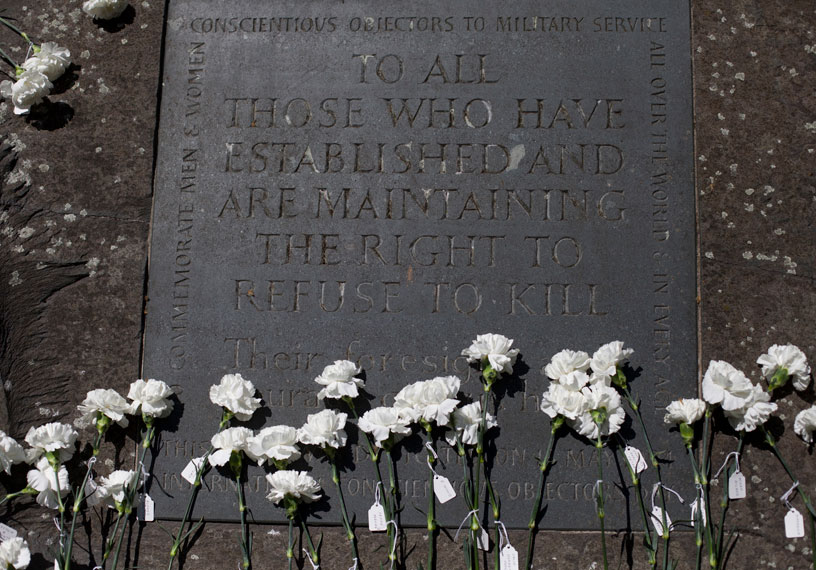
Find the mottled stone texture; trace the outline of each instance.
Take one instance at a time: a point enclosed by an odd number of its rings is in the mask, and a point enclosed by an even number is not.
[[[5,384],[4,428],[18,438],[31,426],[55,419],[70,421],[86,390],[104,386],[124,390],[138,372],[161,49],[163,5],[133,1],[120,26],[101,28],[80,12],[78,0],[3,1],[0,6],[36,38],[56,40],[72,49],[74,65],[52,96],[51,115],[32,118],[14,117],[6,103],[0,107],[0,129],[6,142],[0,153],[4,182],[0,190],[0,373]],[[758,378],[753,360],[772,343],[798,343],[813,361],[816,357],[812,325],[816,296],[813,282],[816,139],[816,13],[810,0],[738,0],[727,3],[693,1],[693,41],[701,280],[701,362],[724,358]],[[739,537],[729,562],[731,568],[806,568],[810,555],[807,539],[785,540],[782,524],[785,509],[778,500],[790,484],[766,446],[751,438],[741,465],[748,479],[749,498],[732,505],[728,521]],[[536,568],[566,569],[599,567],[600,553],[597,533],[539,533]],[[237,525],[207,524],[185,557],[185,569],[233,568],[240,558]],[[804,488],[816,493],[816,470],[805,446],[792,434],[793,415],[814,401],[812,389],[804,394],[784,393],[772,431],[782,436],[781,451],[792,460]],[[5,509],[2,521],[24,531],[37,553],[31,567],[48,567],[56,534],[49,516],[23,498]],[[165,566],[170,541],[156,524],[135,525],[129,537],[127,567],[157,568]],[[257,568],[282,566],[286,529],[254,526]],[[645,567],[639,537],[611,536],[613,567]],[[324,528],[323,569],[344,569],[351,565],[341,532]],[[99,534],[89,540],[86,531],[101,524],[93,514],[79,532],[77,559],[99,561]],[[360,541],[366,567],[373,568],[386,558],[384,539],[361,530]],[[114,434],[104,453],[104,464],[132,464],[132,445]],[[459,549],[445,533],[440,538],[439,568],[463,567]],[[426,545],[421,531],[408,532],[409,568],[424,560]],[[690,536],[679,533],[672,551],[683,569],[693,566]],[[12,57],[23,60],[20,42],[4,29],[0,41]],[[714,463],[736,446],[734,437],[719,435]],[[524,549],[522,533],[510,534],[517,548]],[[22,484],[23,470],[17,470],[11,488]]]

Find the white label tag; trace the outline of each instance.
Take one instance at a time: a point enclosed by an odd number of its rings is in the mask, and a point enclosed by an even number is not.
[[[57,559],[55,559],[54,562],[54,570],[60,570],[59,564]]]
[[[518,557],[518,553],[512,545],[508,544],[502,548],[500,555],[500,570],[518,570],[519,566]]]
[[[433,476],[434,486],[434,492],[438,501],[441,503],[445,503],[452,499],[457,495],[451,483],[446,477],[436,474]]]
[[[744,475],[740,471],[736,471],[729,477],[729,499],[742,499],[746,497],[746,480]]]
[[[624,453],[632,469],[638,474],[647,469],[648,465],[643,455],[640,450],[632,446],[626,446]]]
[[[85,490],[84,494],[86,499],[95,493],[98,487],[98,486],[92,478],[89,478],[86,483]]]
[[[18,536],[18,532],[14,529],[4,524],[0,523],[0,541],[5,541],[9,539],[14,538]]]
[[[485,551],[490,551],[490,541],[489,536],[486,530],[482,528],[481,532],[477,538],[477,545],[478,549]]]
[[[651,516],[651,521],[659,535],[663,535],[663,526],[664,512],[659,506],[655,506],[652,511]],[[666,523],[669,529],[671,528],[671,520],[669,517],[668,513],[665,513],[665,517]]]
[[[804,528],[804,522],[802,514],[796,508],[791,508],[786,515],[784,519],[786,538],[803,538],[805,533]]]
[[[384,508],[381,504],[377,503],[371,506],[368,512],[368,527],[371,532],[382,532],[387,530],[387,523]]]
[[[705,502],[703,498],[699,498],[691,503],[691,521],[692,527],[694,527],[697,519],[698,511],[703,526],[705,527],[707,522],[705,508]]]
[[[194,458],[187,464],[181,473],[182,478],[183,478],[191,484],[195,484],[196,475],[199,468],[204,462],[204,458]]]
[[[144,520],[147,522],[153,522],[155,519],[155,504],[152,498],[148,495],[144,495]]]

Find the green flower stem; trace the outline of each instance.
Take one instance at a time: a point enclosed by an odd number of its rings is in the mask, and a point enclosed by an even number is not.
[[[16,74],[16,70],[20,68],[15,61],[15,60],[10,57],[4,50],[0,49],[0,57],[3,59],[12,66],[13,66],[15,70],[15,74]]]
[[[14,25],[8,20],[5,18],[0,17],[0,23],[1,23],[19,35],[33,46],[33,42],[30,39],[26,33],[22,32],[19,28]]]
[[[29,487],[27,487],[17,492],[10,493],[6,495],[0,499],[0,505],[4,504],[7,501],[17,497],[21,495],[28,494],[38,494],[38,491]]]
[[[172,570],[173,563],[179,553],[179,548],[187,536],[185,529],[191,516],[195,501],[202,485],[201,481],[209,466],[208,459],[213,451],[212,446],[203,457],[203,460],[196,472],[196,477],[192,486],[190,497],[182,520],[170,551],[170,557],[167,570]],[[223,430],[232,418],[233,414],[224,410],[217,433]]]
[[[471,530],[474,552],[474,568],[478,570],[479,566],[478,538],[481,501],[481,473],[484,472],[486,487],[490,488],[485,465],[485,438],[487,418],[487,408],[491,391],[492,383],[486,379],[494,374],[491,367],[482,363],[483,389],[480,399],[481,411],[481,419],[478,427],[476,453],[478,460],[475,473],[475,484],[473,490],[473,510],[477,511],[471,516]]]
[[[288,538],[288,544],[286,553],[288,564],[288,570],[292,570],[293,560],[294,556],[293,547],[293,529],[294,521],[292,516],[289,517]]]
[[[600,426],[598,426],[599,432],[596,443],[596,447],[598,460],[598,478],[599,482],[597,485],[598,490],[596,499],[597,503],[597,513],[599,521],[601,536],[603,566],[604,570],[608,570],[608,563],[605,530],[605,520],[603,486],[603,444],[602,437],[600,433]]]
[[[392,505],[390,522],[394,524],[388,524],[389,531],[388,535],[389,539],[389,552],[388,559],[392,566],[396,559],[396,554],[397,546],[396,542],[398,537],[398,524],[397,520],[399,509],[399,497],[396,485],[395,466],[393,458],[389,449],[385,449],[384,452],[386,457],[389,474],[389,480],[390,486],[387,495],[391,496]]]
[[[627,386],[622,387],[624,396],[630,408],[638,420],[647,450],[650,462],[655,470],[657,476],[660,504],[662,511],[662,521],[663,531],[662,536],[664,545],[663,556],[663,570],[669,570],[669,550],[670,534],[667,522],[666,501],[665,492],[663,487],[659,461],[654,451],[649,438],[647,428],[638,403],[633,397]]]
[[[123,524],[121,529],[119,532],[119,537],[117,543],[117,547],[114,556],[111,570],[116,570],[124,536],[127,528],[127,524]],[[126,522],[130,516],[132,507],[129,505],[122,505],[124,506],[117,505],[119,512],[117,520],[117,526],[121,518]]]
[[[65,550],[64,569],[69,570],[71,561],[73,541],[76,523],[82,502],[85,500],[85,488],[92,472],[93,465],[98,454],[102,439],[108,426],[101,427],[101,423],[92,447],[92,457],[88,461],[87,469],[81,485],[77,491],[72,508],[72,520],[67,544]],[[57,471],[57,485],[58,483],[58,469]]]
[[[435,517],[434,469],[435,460],[432,431],[430,424],[426,424],[425,427],[428,438],[429,447],[427,450],[427,461],[429,468],[429,500],[427,518],[428,558],[427,570],[435,570],[436,566],[436,545],[437,523]]]
[[[301,528],[303,532],[306,537],[309,550],[309,554],[314,566],[319,566],[319,553],[315,548],[307,526],[305,522],[305,517],[299,517]]]
[[[247,570],[251,567],[251,537],[248,530],[246,515],[247,507],[244,496],[243,487],[243,480],[239,469],[235,477],[237,488],[237,492],[239,504],[239,510],[241,522],[241,537],[242,559],[242,569]]]
[[[716,553],[716,558],[714,567],[720,569],[722,566],[724,555],[724,531],[726,514],[729,507],[729,479],[731,470],[725,469],[723,476],[723,495],[720,503],[721,511],[720,524],[718,530],[718,535],[715,543]],[[738,459],[742,452],[744,444],[745,431],[740,431],[737,451]]]
[[[653,538],[650,528],[650,515],[646,508],[642,493],[642,488],[639,476],[623,452],[623,457],[632,481],[638,501],[639,509],[644,530],[644,545],[648,554],[648,562],[651,569],[656,567],[657,548],[655,544],[656,540],[656,534]],[[625,445],[625,441],[621,438],[621,442]]]
[[[531,570],[535,535],[538,528],[538,521],[546,478],[551,464],[551,460],[560,427],[563,423],[563,419],[559,416],[552,421],[551,426],[551,432],[546,451],[544,457],[540,463],[539,467],[540,471],[539,478],[538,491],[535,502],[531,511],[530,520],[528,524],[529,533],[528,534],[526,562],[524,568],[527,570]]]
[[[120,524],[122,517],[122,512],[118,511],[113,530],[110,536],[106,542],[105,549],[103,555],[103,562],[107,560],[113,551],[113,547],[117,537]]]
[[[699,474],[702,486],[703,485],[707,524],[705,529],[706,533],[706,542],[708,547],[709,557],[709,566],[716,567],[717,563],[716,547],[714,540],[712,525],[713,521],[710,502],[710,476],[711,470],[710,461],[710,457],[712,445],[711,437],[712,411],[711,407],[706,406],[703,428],[702,445]]]
[[[809,497],[803,490],[800,484],[796,488],[799,495],[807,509],[810,520],[811,550],[812,550],[812,565],[814,570],[816,570],[816,511]],[[759,427],[765,436],[766,440],[791,480],[794,484],[799,481],[778,449],[775,438],[766,430],[764,426]]]
[[[339,470],[333,450],[330,453],[329,450],[333,448],[327,448],[327,455],[329,456],[332,472],[332,479],[336,486],[341,507],[342,520],[346,531],[346,535],[351,547],[352,555],[352,560],[359,560],[356,535],[349,519],[340,480]]]
[[[702,557],[703,537],[704,533],[710,533],[708,521],[703,522],[703,510],[704,506],[698,504],[698,509],[694,523],[695,532],[696,558],[695,570],[700,570]],[[700,475],[694,455],[691,443],[689,442],[685,444],[692,469],[694,481],[696,488],[702,488]],[[704,502],[706,500],[702,497],[697,497],[698,502],[702,498]]]

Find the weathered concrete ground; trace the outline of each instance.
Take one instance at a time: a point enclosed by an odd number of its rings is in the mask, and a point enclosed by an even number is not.
[[[0,170],[0,372],[5,390],[0,392],[3,429],[19,439],[34,425],[55,420],[73,421],[75,407],[89,389],[108,386],[123,391],[138,376],[163,19],[163,1],[134,0],[121,28],[101,28],[80,12],[80,0],[1,0],[0,6],[33,36],[69,46],[75,64],[57,86],[48,117],[15,117],[6,103],[0,104]],[[701,363],[724,358],[758,379],[755,358],[773,343],[794,342],[816,361],[814,261],[816,257],[816,7],[811,0],[694,0],[693,37],[697,186],[699,196]],[[728,520],[740,537],[729,561],[732,568],[806,568],[810,562],[808,540],[785,540],[782,522],[785,510],[778,499],[790,485],[772,455],[758,440],[750,440],[741,465],[750,485],[748,499],[734,503]],[[597,533],[539,533],[536,567],[556,569],[596,568],[600,558]],[[813,389],[803,394],[785,393],[773,430],[782,436],[781,450],[793,460],[805,489],[816,492],[816,466],[807,447],[792,433],[794,414],[813,403]],[[185,569],[233,568],[240,558],[237,525],[207,524],[186,557]],[[23,530],[36,551],[33,568],[47,568],[56,535],[50,514],[22,499],[3,512],[2,521]],[[129,536],[127,567],[165,568],[170,541],[157,524],[135,525]],[[282,567],[286,529],[256,525],[255,567]],[[350,567],[347,548],[338,529],[324,529],[323,569]],[[618,564],[625,536],[612,536],[613,567],[644,567],[639,538]],[[382,537],[359,532],[365,566],[375,568],[386,555]],[[99,561],[99,536],[90,542],[86,530],[100,527],[95,515],[86,522],[78,542],[78,558]],[[105,464],[132,464],[132,445],[120,435],[116,445],[106,444]],[[463,567],[458,546],[444,533],[440,538],[440,568]],[[412,530],[408,535],[409,568],[425,559],[424,533]],[[689,534],[677,539],[673,552],[685,569],[692,565]],[[6,30],[1,31],[0,42],[14,58],[23,59],[20,43]],[[736,445],[732,437],[719,436],[714,463]],[[510,533],[520,551],[525,543],[521,533]]]

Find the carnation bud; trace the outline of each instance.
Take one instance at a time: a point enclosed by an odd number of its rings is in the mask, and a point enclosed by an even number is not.
[[[785,385],[789,378],[789,374],[786,368],[779,368],[772,377],[769,382],[768,391],[770,392]]]
[[[681,422],[679,425],[679,429],[681,436],[685,442],[686,446],[691,446],[694,439],[694,428],[685,422]]]
[[[619,388],[623,390],[627,390],[627,380],[625,375],[621,369],[617,369],[615,375],[611,377],[612,384]]]

